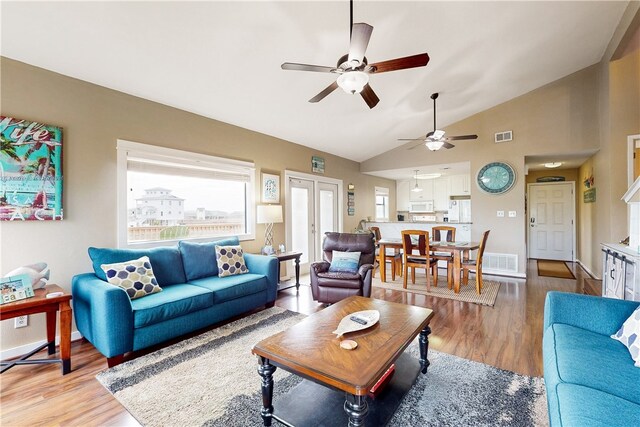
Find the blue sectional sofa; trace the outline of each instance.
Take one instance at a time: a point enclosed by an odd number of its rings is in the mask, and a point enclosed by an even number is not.
[[[544,377],[546,385],[550,425],[555,427],[640,426],[640,368],[636,367],[627,348],[620,342],[611,338],[640,303],[592,296],[555,292],[549,292],[545,301],[543,347]]]
[[[219,278],[214,245],[238,245],[237,237],[205,243],[179,242],[178,246],[147,249],[122,249],[88,248],[95,272],[76,275],[72,282],[72,290],[75,321],[79,332],[106,357],[110,366],[121,362],[125,353],[143,349],[263,306],[273,306],[276,298],[278,279],[278,263],[277,258],[259,255],[243,254],[249,273]],[[108,283],[101,265],[132,260],[148,255],[161,291],[132,301],[123,289]]]

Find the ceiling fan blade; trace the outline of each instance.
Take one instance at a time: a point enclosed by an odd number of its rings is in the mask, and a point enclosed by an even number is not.
[[[406,149],[411,150],[412,150],[419,147],[423,147],[425,144],[424,145],[424,140],[421,140],[421,142]]]
[[[325,72],[329,73],[339,71],[335,67],[331,67],[314,65],[284,62],[280,67],[284,70],[304,71],[319,72]]]
[[[316,103],[320,101],[328,95],[338,88],[338,86],[337,81],[334,81],[334,82],[314,97],[309,100],[310,103]]]
[[[460,136],[451,136],[443,139],[447,141],[462,140],[469,140],[476,139],[479,137],[476,135],[462,135]]]
[[[454,145],[447,142],[444,142],[442,146],[442,148],[450,149],[455,147]]]
[[[354,66],[359,66],[363,61],[365,54],[373,29],[373,27],[365,23],[356,23],[352,25],[352,30],[348,60],[350,62],[355,60],[359,62]]]
[[[399,141],[420,141],[424,142],[425,140],[422,138],[411,138],[409,139],[396,139]]]
[[[427,138],[431,137],[434,133],[433,130],[432,132],[428,132],[426,135]]]
[[[427,53],[420,54],[402,58],[398,58],[381,62],[370,64],[369,67],[371,73],[379,73],[425,66],[428,64],[430,58]]]
[[[360,94],[371,110],[374,107],[378,104],[379,100],[378,96],[375,93],[368,83],[364,86],[364,88]]]

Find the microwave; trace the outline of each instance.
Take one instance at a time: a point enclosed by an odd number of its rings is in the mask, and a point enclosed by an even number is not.
[[[433,212],[434,210],[434,201],[432,200],[425,200],[427,201],[411,202],[410,204],[409,211],[412,212]]]

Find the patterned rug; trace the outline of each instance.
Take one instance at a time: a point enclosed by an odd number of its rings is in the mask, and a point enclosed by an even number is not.
[[[250,350],[253,344],[300,321],[305,316],[274,307],[107,370],[97,375],[98,379],[143,426],[261,426],[262,422],[259,412],[261,406],[260,379],[256,371],[257,362]],[[429,357],[431,364],[427,375],[420,375],[391,420],[388,426],[548,426],[544,385],[541,378],[524,376],[446,354],[430,350]],[[274,404],[277,412],[278,402],[282,395],[303,380],[279,368],[275,373]],[[418,347],[414,341],[407,350],[413,358],[419,356]]]
[[[416,271],[416,283],[412,284],[409,276],[408,281],[407,289],[403,289],[403,277],[396,276],[396,280],[392,282],[390,274],[387,274],[387,281],[383,283],[378,277],[373,279],[372,284],[375,287],[390,290],[415,293],[436,297],[489,306],[494,307],[500,287],[500,282],[486,279],[483,282],[483,288],[480,295],[477,294],[475,287],[475,275],[470,275],[468,285],[460,285],[460,293],[456,294],[453,290],[448,289],[447,282],[446,276],[438,276],[438,286],[436,287],[431,284],[431,291],[427,291],[426,286],[426,275],[422,272]]]
[[[571,279],[576,280],[575,276],[565,262],[561,261],[549,260],[537,260],[538,275],[541,276],[558,278]]]

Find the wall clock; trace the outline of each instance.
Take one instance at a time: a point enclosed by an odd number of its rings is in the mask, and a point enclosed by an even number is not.
[[[506,192],[512,188],[515,183],[516,177],[514,169],[509,164],[502,162],[492,162],[481,168],[477,174],[476,181],[480,189],[489,194],[501,194]]]

